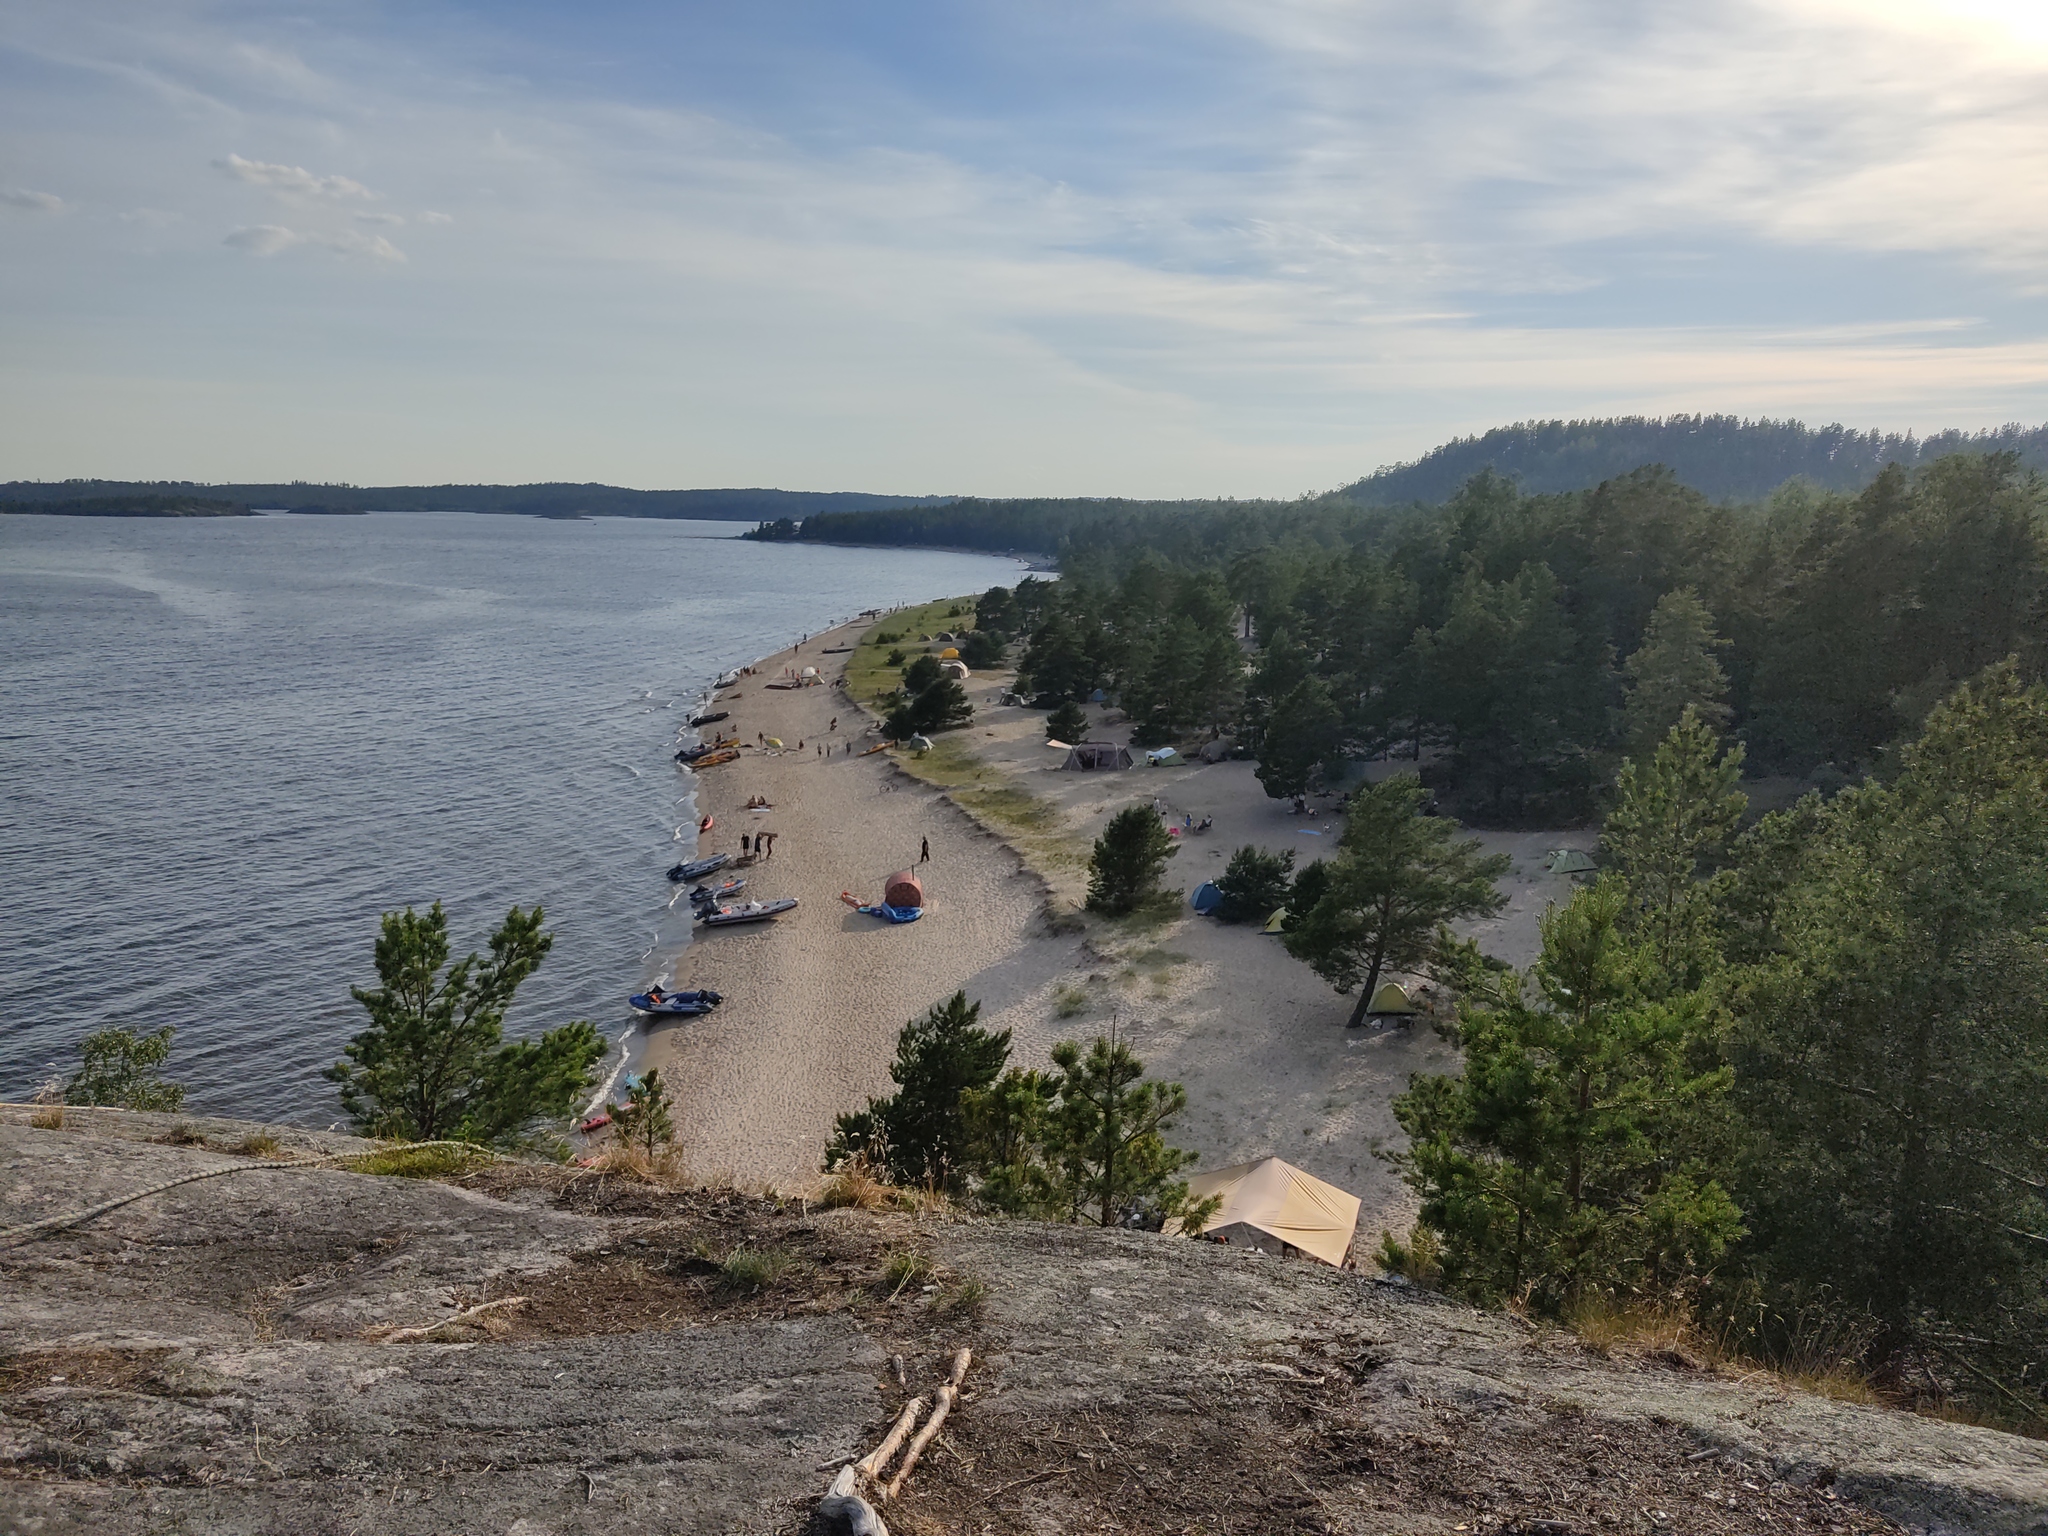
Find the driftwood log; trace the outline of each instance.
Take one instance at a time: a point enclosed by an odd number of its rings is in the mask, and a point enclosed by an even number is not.
[[[887,1525],[861,1490],[870,1486],[879,1502],[896,1496],[928,1445],[937,1435],[958,1396],[973,1354],[965,1346],[956,1353],[948,1381],[939,1388],[933,1415],[911,1441],[893,1478],[884,1485],[881,1475],[927,1406],[922,1395],[905,1405],[881,1442],[865,1458],[840,1468],[827,1492],[815,1507],[815,1513],[825,1521],[842,1523],[855,1536],[888,1536]]]
[[[940,1431],[957,1397],[972,1357],[971,1349],[963,1346],[956,1354],[949,1379],[938,1391],[936,1405],[931,1417],[911,1442],[895,1475],[881,1490],[885,1499],[894,1498],[917,1464],[923,1452]]]

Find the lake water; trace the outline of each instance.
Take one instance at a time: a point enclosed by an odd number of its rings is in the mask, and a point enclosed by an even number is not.
[[[1013,584],[1018,562],[960,553],[749,544],[737,524],[617,519],[568,522],[467,514],[184,520],[0,517],[0,1097],[16,1100],[76,1066],[75,1041],[108,1023],[179,1031],[167,1074],[186,1085],[193,1110],[328,1125],[340,1110],[320,1071],[364,1021],[348,986],[375,984],[370,952],[382,911],[445,902],[457,955],[482,946],[509,905],[543,903],[556,943],[507,1022],[515,1034],[587,1017],[617,1040],[632,1023],[623,1001],[688,934],[662,871],[695,842],[690,776],[671,765],[679,729],[714,677],[865,609]]]

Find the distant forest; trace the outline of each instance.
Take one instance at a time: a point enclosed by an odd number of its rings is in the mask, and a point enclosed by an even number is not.
[[[1521,424],[1443,445],[1412,464],[1385,469],[1336,491],[1294,500],[1136,500],[1117,498],[971,498],[821,515],[781,514],[748,536],[762,539],[893,545],[935,545],[1054,556],[1144,545],[1183,559],[1196,552],[1226,556],[1279,540],[1306,538],[1331,546],[1355,543],[1365,530],[1386,525],[1385,512],[1444,504],[1476,475],[1490,472],[1525,496],[1581,492],[1649,466],[1661,466],[1708,503],[1760,503],[1795,481],[1823,491],[1855,493],[1892,462],[1911,470],[1956,453],[2006,453],[2020,468],[2048,470],[2048,428],[2007,427],[1973,434],[1950,432],[1927,438],[1723,416],[1678,417]]]
[[[76,479],[62,482],[0,482],[0,505],[8,510],[85,515],[202,515],[157,509],[168,502],[338,513],[373,511],[455,511],[516,514],[555,518],[602,516],[745,521],[876,510],[947,502],[953,498],[894,496],[853,492],[799,492],[757,488],[644,491],[594,484],[469,485],[360,487],[346,484],[200,484],[189,482],[126,482]],[[115,503],[134,503],[133,511],[115,510]]]
[[[250,507],[239,501],[186,494],[115,494],[48,499],[0,498],[0,513],[116,517],[215,517],[252,515]]]

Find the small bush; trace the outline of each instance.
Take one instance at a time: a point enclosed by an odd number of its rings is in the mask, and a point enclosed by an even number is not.
[[[783,1250],[741,1247],[726,1255],[719,1267],[719,1289],[730,1295],[752,1295],[771,1288],[781,1280],[794,1264],[791,1256]]]
[[[179,1120],[159,1139],[163,1142],[175,1146],[206,1145],[206,1136],[187,1121]]]
[[[351,1171],[371,1175],[429,1179],[453,1177],[470,1171],[488,1160],[479,1150],[465,1145],[398,1145],[349,1160],[345,1165]]]
[[[901,632],[878,629],[870,638],[870,643],[877,646],[892,645],[900,641],[903,637]]]
[[[959,1317],[979,1318],[985,1309],[989,1292],[985,1283],[977,1279],[967,1279],[941,1292],[936,1302],[937,1309],[947,1314]]]
[[[273,1155],[279,1150],[280,1142],[276,1135],[266,1132],[248,1134],[230,1150],[242,1155],[263,1157]]]
[[[937,1267],[929,1256],[914,1250],[893,1251],[885,1261],[881,1276],[881,1286],[892,1300],[910,1286],[929,1283],[937,1275]]]
[[[902,667],[907,659],[907,653],[899,647],[891,650],[886,658],[886,665],[892,667]]]
[[[1441,1283],[1440,1238],[1434,1230],[1418,1223],[1412,1227],[1406,1245],[1397,1240],[1391,1231],[1383,1232],[1380,1247],[1375,1257],[1383,1271],[1402,1276],[1420,1285],[1433,1288]]]
[[[1276,908],[1287,905],[1293,882],[1294,851],[1268,853],[1253,845],[1244,845],[1233,854],[1223,875],[1216,883],[1222,898],[1214,913],[1219,920],[1229,923],[1252,921],[1264,922]]]
[[[1054,990],[1053,999],[1055,1016],[1061,1019],[1072,1018],[1086,1011],[1089,1005],[1089,997],[1085,988],[1069,983],[1062,983]]]
[[[896,1203],[898,1191],[878,1177],[864,1156],[857,1156],[824,1180],[814,1202],[825,1209],[846,1208],[873,1211],[887,1208]]]
[[[31,1113],[30,1128],[49,1130],[61,1129],[64,1124],[64,1107],[60,1105],[39,1107]]]

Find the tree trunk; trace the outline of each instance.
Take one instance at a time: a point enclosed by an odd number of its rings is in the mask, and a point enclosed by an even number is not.
[[[1384,945],[1375,952],[1370,963],[1366,980],[1358,1001],[1346,1026],[1355,1029],[1363,1024],[1384,968]]]

